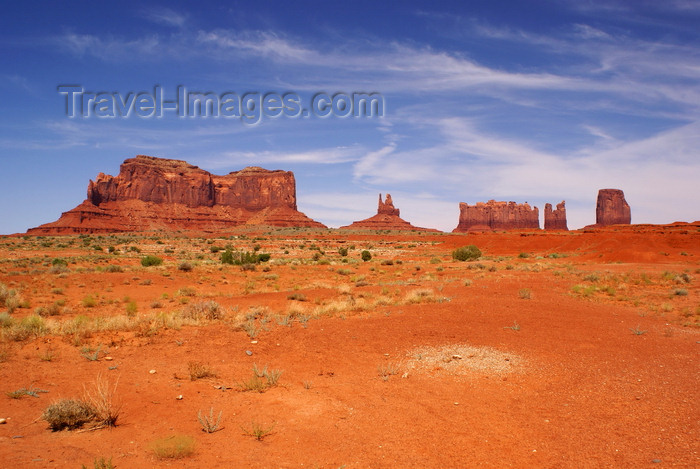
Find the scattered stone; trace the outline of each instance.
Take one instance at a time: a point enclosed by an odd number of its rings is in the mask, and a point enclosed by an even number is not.
[[[156,372],[156,370],[154,369],[152,369],[148,372],[151,374],[155,374]]]
[[[183,399],[183,395],[178,395],[177,397],[176,395],[176,400],[181,400]]]
[[[112,361],[113,359],[113,357],[109,356],[104,357],[104,360],[107,361]]]
[[[251,344],[256,344],[259,342],[257,340],[253,340],[252,339]]]
[[[253,351],[247,350],[245,351],[246,355],[251,356],[252,356],[253,353],[251,352]]]
[[[5,424],[7,423],[7,419],[3,418],[0,418],[0,424]]]
[[[461,360],[462,358],[462,356],[457,354],[453,354],[452,357],[453,360]]]

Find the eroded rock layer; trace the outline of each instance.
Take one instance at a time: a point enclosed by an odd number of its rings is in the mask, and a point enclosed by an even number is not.
[[[510,202],[490,200],[486,203],[480,202],[474,205],[469,205],[463,202],[459,204],[460,208],[459,224],[452,232],[459,232],[522,229],[539,229],[539,212],[537,207],[530,207],[528,203],[520,204]]]
[[[86,200],[75,208],[62,214],[58,221],[27,230],[31,234],[56,234],[162,230],[219,231],[246,224],[259,225],[313,227],[325,227],[297,210],[295,178],[292,172],[278,170],[272,171],[257,167],[250,167],[221,176],[212,174],[184,161],[139,155],[123,162],[117,177],[100,173],[95,180],[89,182]]]

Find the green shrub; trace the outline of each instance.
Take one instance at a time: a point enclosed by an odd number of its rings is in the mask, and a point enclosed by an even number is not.
[[[184,261],[182,262],[180,262],[178,266],[178,270],[185,272],[189,272],[193,270],[193,266],[191,263]]]
[[[83,306],[90,308],[96,306],[97,302],[97,300],[91,295],[87,295],[89,296],[84,297],[82,301]]]
[[[366,262],[372,259],[372,256],[369,250],[363,250],[361,254],[361,259],[365,262]]]
[[[245,251],[233,251],[230,249],[226,249],[221,256],[221,262],[225,264],[238,265],[251,265],[269,261],[270,257],[270,254],[264,253],[258,254]]]
[[[345,257],[348,255],[348,249],[343,247],[342,247],[338,249],[338,254],[339,252],[340,256]]]
[[[156,266],[160,265],[163,263],[163,259],[157,256],[151,255],[147,255],[141,259],[141,263],[143,267]]]
[[[475,260],[481,257],[482,254],[478,247],[474,245],[468,245],[456,249],[452,254],[453,259],[460,261],[464,261]]]

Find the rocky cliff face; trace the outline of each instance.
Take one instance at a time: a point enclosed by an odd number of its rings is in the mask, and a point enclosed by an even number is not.
[[[509,202],[489,200],[487,203],[480,202],[475,205],[469,205],[465,203],[459,203],[460,211],[459,224],[453,231],[454,232],[525,229],[539,229],[539,212],[537,207],[531,208],[529,204],[517,204],[514,202]]]
[[[385,201],[382,201],[382,194],[379,195],[377,214],[367,219],[354,222],[351,225],[340,227],[340,229],[381,230],[406,230],[433,231],[437,232],[438,230],[416,227],[399,217],[400,210],[394,207],[391,195],[387,193]]]
[[[622,190],[616,189],[601,189],[598,194],[596,212],[596,225],[600,226],[604,226],[616,224],[631,224],[631,212],[630,207],[626,201]]]
[[[556,209],[552,211],[552,205],[548,203],[545,205],[544,218],[544,230],[564,230],[568,231],[566,215],[565,201],[560,202],[562,203],[557,204]]]
[[[292,172],[266,170],[258,167],[251,167],[221,176],[215,175],[182,161],[140,155],[124,161],[117,177],[100,173],[95,180],[89,182],[86,200],[77,207],[63,214],[58,221],[28,230],[29,234],[53,234],[99,232],[170,230],[218,231],[244,224],[311,227],[325,227],[297,210],[295,178]]]

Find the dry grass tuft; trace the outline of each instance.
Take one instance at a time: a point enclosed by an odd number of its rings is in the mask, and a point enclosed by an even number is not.
[[[115,398],[118,379],[111,385],[109,381],[100,374],[90,388],[85,388],[84,395],[84,401],[92,408],[96,418],[101,425],[112,427],[115,426],[121,411],[122,403]]]
[[[194,381],[199,379],[208,378],[213,378],[217,376],[215,372],[211,369],[209,365],[198,362],[192,361],[188,363],[188,371],[190,378],[190,380]]]

